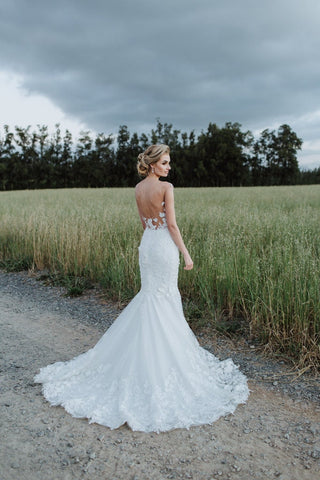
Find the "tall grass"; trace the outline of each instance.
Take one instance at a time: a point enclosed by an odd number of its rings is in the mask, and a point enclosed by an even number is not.
[[[189,313],[202,317],[219,328],[227,330],[237,329],[241,325],[247,326],[251,335],[273,348],[291,356],[307,367],[320,365],[320,186],[299,187],[175,189],[177,218],[184,238],[194,259],[195,267],[191,272],[180,271],[179,286]],[[132,189],[65,190],[5,192],[0,193],[0,258],[4,263],[13,262],[19,265],[46,269],[66,275],[83,276],[101,284],[113,298],[128,300],[139,290],[138,249],[142,228],[137,213]]]

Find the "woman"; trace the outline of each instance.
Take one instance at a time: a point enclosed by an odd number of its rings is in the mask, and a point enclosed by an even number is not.
[[[170,169],[169,147],[165,145],[152,145],[138,157],[138,173],[146,178],[136,186],[136,201],[144,232],[139,249],[139,260],[141,276],[141,290],[123,311],[93,349],[67,362],[59,362],[41,369],[34,381],[43,384],[44,397],[53,405],[61,405],[75,417],[84,417],[113,429],[127,422],[132,430],[157,432],[211,423],[223,415],[233,412],[239,403],[244,403],[249,395],[246,379],[230,359],[221,362],[214,356],[199,346],[183,315],[181,300],[177,285],[179,261],[179,249],[183,256],[186,270],[193,269],[193,262],[181,236],[175,217],[173,187],[169,182],[159,182],[160,177],[167,177]]]

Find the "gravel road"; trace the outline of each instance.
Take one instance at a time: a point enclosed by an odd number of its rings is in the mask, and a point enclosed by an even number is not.
[[[320,400],[318,380],[309,374],[298,378],[286,363],[272,360],[244,341],[239,344],[221,337],[213,338],[203,333],[199,335],[199,342],[222,359],[231,356],[249,378],[251,394],[246,405],[239,406],[234,415],[219,419],[215,424],[157,434],[134,432],[125,426],[113,431],[97,424],[90,424],[84,419],[74,419],[60,407],[50,407],[41,394],[41,385],[33,384],[33,377],[40,367],[59,360],[67,360],[93,346],[120,312],[117,306],[106,302],[94,291],[78,298],[66,298],[62,289],[46,286],[28,273],[0,273],[1,377],[0,413],[1,417],[0,480],[81,480],[144,480],[187,479],[206,480],[231,479],[246,480],[250,479],[313,480],[320,478]]]

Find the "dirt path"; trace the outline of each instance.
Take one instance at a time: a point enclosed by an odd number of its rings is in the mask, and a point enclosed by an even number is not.
[[[93,311],[98,319],[94,299],[65,299],[59,290],[46,287],[24,275],[0,273],[1,382],[0,413],[1,417],[0,480],[54,480],[83,479],[98,480],[231,479],[246,480],[250,479],[315,480],[320,478],[320,409],[318,403],[290,397],[280,392],[273,391],[254,381],[250,381],[251,394],[247,404],[238,408],[233,416],[222,418],[214,424],[157,434],[134,433],[125,426],[113,431],[82,419],[74,419],[60,407],[50,407],[41,394],[41,386],[33,383],[33,377],[40,367],[58,360],[66,360],[86,350],[98,340],[105,325],[88,319],[88,312]],[[102,307],[109,315],[108,324],[117,312],[107,305]]]

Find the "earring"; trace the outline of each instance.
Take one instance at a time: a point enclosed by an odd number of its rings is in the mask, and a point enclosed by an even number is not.
[[[154,173],[154,169],[153,166],[151,170],[152,172],[153,173]]]

